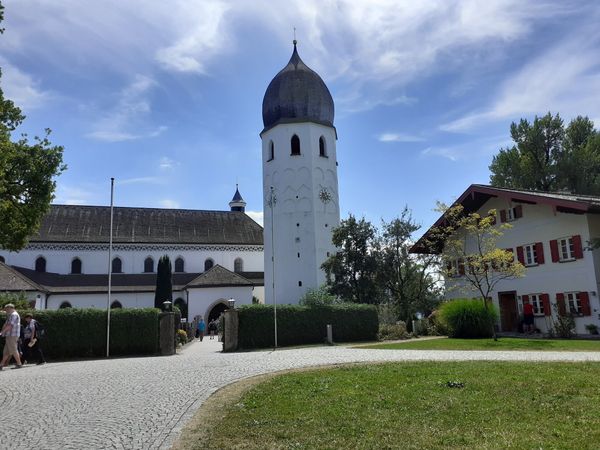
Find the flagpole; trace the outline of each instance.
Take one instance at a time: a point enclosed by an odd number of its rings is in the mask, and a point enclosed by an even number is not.
[[[277,331],[277,307],[275,291],[275,272],[274,249],[274,207],[276,200],[274,193],[274,188],[272,185],[270,188],[270,197],[269,202],[271,210],[271,252],[272,274],[272,291],[274,310],[274,346],[275,350],[278,346]]]
[[[107,309],[107,324],[106,357],[108,358],[110,355],[109,344],[110,346],[110,320],[111,316],[110,311],[111,296],[112,274],[112,253],[113,231],[113,209],[114,187],[114,177],[111,177],[111,189],[110,212],[110,230],[108,254],[108,286]]]

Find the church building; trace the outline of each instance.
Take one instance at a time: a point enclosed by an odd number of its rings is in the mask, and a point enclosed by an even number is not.
[[[36,301],[37,309],[55,309],[68,307],[91,308],[106,308],[108,296],[108,269],[110,265],[112,283],[111,307],[153,307],[157,266],[160,256],[169,255],[173,271],[173,301],[191,320],[198,315],[211,319],[219,316],[228,306],[228,300],[233,298],[236,305],[250,304],[254,301],[264,301],[263,274],[263,234],[261,226],[245,214],[245,203],[237,188],[228,211],[217,211],[114,207],[112,259],[108,261],[110,218],[110,207],[103,206],[52,205],[37,234],[31,237],[27,246],[18,253],[0,249],[0,292],[25,292],[30,301]]]

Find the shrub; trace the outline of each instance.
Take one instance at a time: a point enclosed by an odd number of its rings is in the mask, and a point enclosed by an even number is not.
[[[489,303],[487,309],[481,300],[462,299],[458,299],[442,304],[439,311],[440,319],[448,329],[448,336],[458,338],[483,338],[492,336],[493,327],[496,322],[498,315],[494,306]]]
[[[570,315],[557,313],[557,318],[553,321],[553,326],[549,333],[552,337],[555,335],[560,338],[572,338],[575,334],[575,323],[574,318]]]
[[[432,336],[444,336],[449,334],[448,330],[444,323],[440,318],[439,310],[434,310],[429,316],[426,320],[425,325],[427,331],[427,335]]]
[[[342,342],[372,340],[376,340],[378,329],[377,309],[372,305],[341,304],[340,305],[318,306],[311,307],[291,305],[277,306],[278,338],[278,346],[284,346],[317,343],[324,342],[326,335],[326,325],[330,323],[333,327],[333,341]],[[238,348],[244,349],[273,347],[274,343],[274,313],[272,305],[246,305],[237,309],[239,317],[238,340]]]
[[[595,335],[599,334],[598,330],[598,326],[594,324],[586,324],[585,327],[587,331],[591,334]]]
[[[29,312],[45,327],[46,334],[42,342],[43,353],[52,359],[65,359],[77,357],[98,357],[106,355],[106,340],[107,318],[106,310],[66,308],[57,310],[44,310],[18,311],[22,318]],[[156,354],[159,349],[159,310],[152,308],[144,309],[111,309],[110,334],[110,352],[111,356],[124,355]]]
[[[309,289],[299,301],[300,306],[316,307],[328,305],[332,305],[338,303],[338,301],[335,296],[330,293],[326,285],[322,285],[317,289]]]
[[[377,306],[378,316],[380,324],[395,324],[398,319],[398,314],[396,309],[394,305],[390,303],[382,303]]]
[[[178,329],[176,335],[177,339],[177,343],[178,345],[182,345],[186,344],[188,340],[188,336],[186,331],[182,329]]]
[[[401,321],[394,324],[388,324],[384,323],[379,326],[378,340],[393,340],[408,339],[410,336],[407,331],[405,322]]]

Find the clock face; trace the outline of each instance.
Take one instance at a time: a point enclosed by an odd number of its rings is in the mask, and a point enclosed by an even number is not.
[[[322,202],[326,204],[330,202],[332,200],[332,196],[330,192],[329,192],[327,188],[321,188],[320,192],[319,193],[319,198]]]

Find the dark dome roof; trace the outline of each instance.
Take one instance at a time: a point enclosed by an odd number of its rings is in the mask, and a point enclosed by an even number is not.
[[[333,127],[334,113],[334,105],[332,97],[326,85],[317,73],[312,70],[299,58],[295,42],[292,56],[289,62],[273,79],[266,90],[262,106],[263,122],[266,130],[281,121],[312,121]]]

